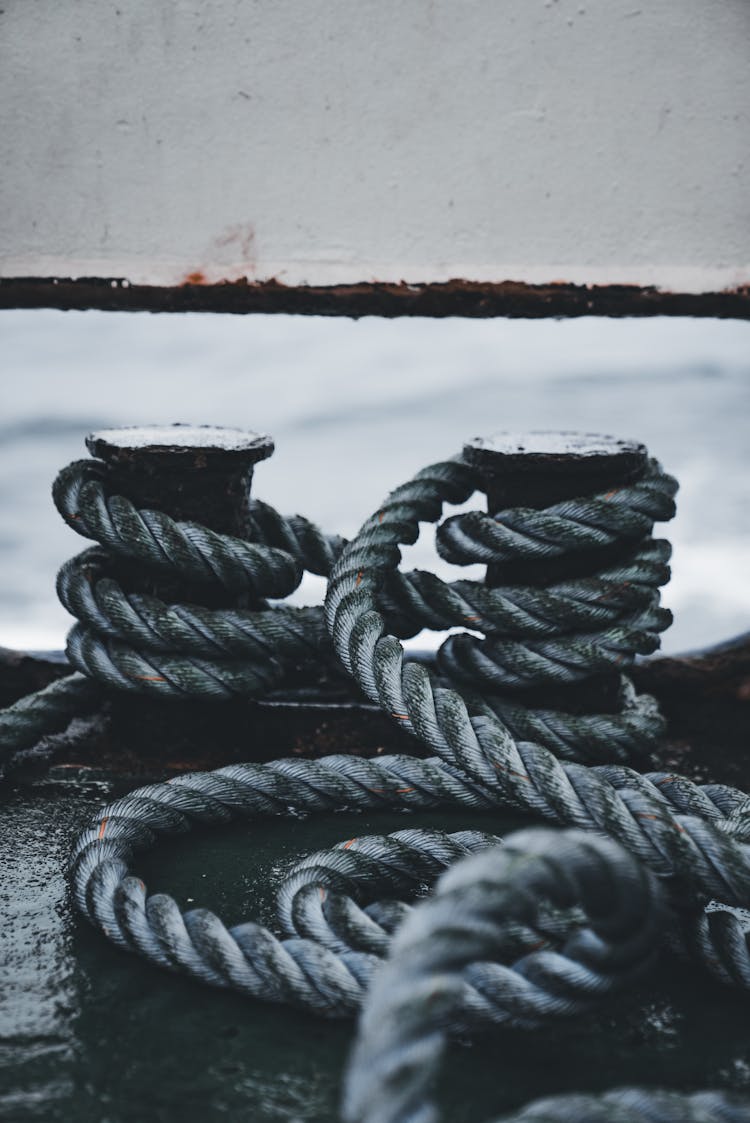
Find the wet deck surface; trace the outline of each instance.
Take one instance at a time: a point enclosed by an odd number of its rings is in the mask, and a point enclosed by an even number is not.
[[[93,781],[71,769],[58,769],[51,779],[5,800],[0,833],[4,869],[0,931],[0,1118],[7,1120],[70,1120],[103,1123],[233,1119],[322,1121],[336,1119],[341,1070],[351,1042],[353,1024],[320,1020],[290,1009],[265,1005],[172,976],[111,947],[73,911],[64,874],[69,846],[77,830],[106,798],[135,786],[132,778]],[[750,1088],[750,1023],[746,998],[669,959],[633,993],[607,1004],[597,1015],[535,1032],[496,1032],[467,1046],[454,1045],[443,1078],[454,1123],[470,1123],[553,1091],[602,1089],[631,1082],[677,1088],[723,1087]],[[273,888],[297,856],[353,835],[403,829],[406,813],[338,814],[302,820],[242,823],[165,842],[136,863],[150,890],[167,889],[183,907],[210,906],[229,924],[253,917],[273,925]],[[468,825],[500,834],[521,824],[502,815],[441,811],[408,816],[408,824],[455,829]]]
[[[289,1008],[266,1005],[173,976],[111,946],[74,911],[64,871],[76,832],[110,799],[175,771],[218,767],[232,756],[321,755],[332,752],[414,752],[418,744],[352,695],[342,702],[340,684],[330,684],[314,704],[297,698],[248,705],[241,715],[242,744],[234,744],[231,722],[226,745],[199,737],[192,749],[183,735],[171,746],[151,709],[143,712],[152,735],[138,729],[136,707],[123,730],[131,750],[126,754],[116,729],[124,714],[114,707],[111,731],[56,765],[47,777],[24,789],[0,793],[0,1119],[106,1123],[170,1123],[184,1120],[335,1121],[342,1070],[352,1041],[353,1023],[321,1020]],[[721,986],[700,971],[665,957],[658,970],[638,987],[584,1018],[532,1032],[498,1031],[452,1049],[442,1077],[451,1123],[474,1123],[554,1092],[597,1090],[633,1083],[685,1090],[715,1087],[750,1090],[750,1024],[747,995]],[[151,892],[168,891],[183,909],[208,906],[229,926],[252,918],[275,928],[274,889],[298,857],[353,836],[394,831],[409,825],[454,830],[470,827],[502,835],[527,823],[502,813],[435,810],[430,812],[343,813],[239,823],[164,840],[133,863]],[[656,695],[669,722],[669,735],[650,766],[750,789],[750,636],[694,658],[659,659],[636,667],[637,686]],[[0,664],[0,705],[64,671],[58,662],[8,654]]]

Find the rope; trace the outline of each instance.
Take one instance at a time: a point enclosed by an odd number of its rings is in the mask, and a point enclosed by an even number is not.
[[[0,711],[0,776],[22,780],[24,772],[15,767],[32,754],[38,765],[71,743],[63,734],[73,719],[102,707],[102,688],[172,698],[222,699],[262,696],[280,683],[290,666],[334,661],[320,608],[269,607],[264,598],[286,597],[299,585],[304,569],[326,576],[344,541],[327,536],[300,515],[286,520],[265,503],[253,502],[250,522],[255,542],[213,532],[195,523],[174,520],[159,511],[138,509],[127,497],[109,492],[107,465],[95,459],[75,461],[60,472],[53,486],[53,499],[60,514],[74,531],[99,543],[64,564],[57,577],[57,593],[62,604],[78,621],[67,638],[67,655],[76,672]],[[167,604],[156,596],[126,591],[110,571],[117,558],[138,563],[153,572],[229,593],[238,606],[214,610],[191,604]],[[242,607],[249,597],[260,605],[258,612]]]
[[[537,509],[453,515],[437,529],[439,552],[459,565],[483,561],[495,567],[604,550],[607,558],[593,576],[490,589],[464,580],[448,584],[427,573],[399,574],[400,546],[416,541],[420,522],[440,519],[444,503],[464,503],[478,483],[474,470],[458,458],[426,468],[393,492],[351,543],[327,537],[301,516],[286,520],[266,504],[252,504],[252,544],[136,507],[122,496],[108,495],[103,465],[85,460],[65,469],[54,486],[55,502],[69,525],[101,544],[64,566],[58,582],[61,599],[80,618],[67,646],[73,665],[117,688],[220,695],[263,691],[276,681],[283,660],[332,650],[362,690],[435,754],[431,759],[331,757],[234,766],[144,787],[104,807],[76,841],[70,865],[76,905],[115,945],[207,983],[337,1016],[352,1015],[375,986],[348,1088],[345,1117],[357,1123],[424,1123],[436,1117],[423,1095],[445,1030],[489,1024],[532,1026],[551,1016],[571,1016],[641,974],[664,941],[699,958],[723,981],[750,987],[746,908],[750,900],[746,795],[723,785],[702,785],[665,773],[641,774],[619,763],[650,747],[664,728],[653,699],[639,697],[623,677],[620,714],[579,715],[529,708],[512,692],[522,687],[579,682],[601,668],[626,668],[639,653],[652,650],[671,618],[658,604],[658,587],[668,579],[669,544],[649,539],[655,521],[672,517],[676,482],[651,460],[640,479],[616,490]],[[279,892],[279,936],[251,921],[228,929],[208,909],[185,912],[167,894],[150,894],[129,868],[135,853],[164,835],[236,817],[356,809],[439,807],[508,808],[565,828],[567,833],[528,832],[505,841],[468,831],[452,835],[414,831],[350,840],[333,851],[309,856],[293,870]],[[255,599],[288,595],[304,567],[329,573],[323,634],[320,610],[207,610],[127,592],[107,573],[108,553]],[[577,1097],[530,1106],[522,1119],[621,1118],[750,1119],[721,1095],[675,1097],[626,1090],[601,1098]],[[438,654],[436,673],[405,659],[398,637],[449,621],[486,635],[449,637]],[[423,884],[466,855],[445,878],[450,900],[413,906],[381,895],[417,896]],[[414,1018],[387,981],[402,971]],[[426,1005],[435,979],[448,978],[444,999]],[[423,962],[413,948],[416,931],[431,932]],[[496,914],[485,916],[481,902],[490,883]],[[378,1071],[389,1091],[375,1096],[370,1076]]]
[[[79,673],[58,679],[41,690],[22,698],[11,706],[0,711],[0,780],[6,779],[15,773],[17,765],[22,765],[25,755],[50,736],[60,734],[80,715],[90,712],[100,704],[100,692],[93,682]],[[48,747],[47,760],[52,761],[55,745]]]
[[[498,844],[499,839],[476,832],[443,833],[408,830],[391,835],[352,839],[330,852],[310,855],[292,870],[278,892],[279,925],[288,938],[282,942],[257,925],[242,924],[228,931],[207,909],[181,914],[173,900],[162,894],[148,897],[144,884],[127,872],[132,855],[162,834],[181,833],[193,825],[228,821],[236,816],[250,817],[353,807],[365,809],[452,806],[491,808],[498,800],[439,761],[389,756],[371,761],[335,756],[315,761],[284,760],[264,765],[237,765],[144,787],[103,808],[75,844],[71,866],[73,890],[79,908],[119,946],[142,953],[162,966],[179,969],[215,985],[236,987],[271,1001],[289,990],[290,957],[305,968],[307,990],[298,984],[286,1000],[334,1017],[350,1014],[362,998],[374,966],[370,957],[385,955],[392,932],[409,908],[400,904],[377,902],[381,892],[414,894],[419,887],[464,854]],[[589,1008],[592,988],[600,993],[606,981],[593,985],[591,974],[579,980],[581,994],[560,1000],[553,972],[533,987],[489,966],[476,993],[465,1000],[464,1020],[470,1023],[537,1025],[544,1014],[568,1014]],[[580,918],[557,911],[513,933],[517,953],[534,948],[556,946]],[[621,982],[631,979],[630,965],[622,964]]]
[[[175,520],[158,511],[139,509],[124,496],[108,494],[106,464],[94,460],[74,462],[60,473],[53,487],[53,499],[63,519],[80,534],[98,541],[103,549],[88,550],[63,566],[58,577],[58,594],[64,606],[80,620],[68,638],[67,654],[72,664],[80,671],[115,689],[151,693],[161,696],[225,698],[263,694],[280,682],[289,664],[321,660],[328,645],[319,610],[265,605],[265,598],[285,598],[298,587],[305,567],[317,572],[330,561],[340,542],[327,540],[303,519],[294,535],[278,516],[272,521],[267,505],[256,516],[256,532],[267,526],[293,550],[215,533],[193,522]],[[167,605],[156,597],[126,592],[108,573],[108,554],[142,563],[152,570],[231,593],[240,602],[237,608],[211,610],[189,605]],[[251,611],[241,605],[247,596],[262,604],[262,611]]]
[[[64,564],[57,577],[60,603],[79,621],[69,634],[66,654],[78,673],[0,713],[0,751],[6,763],[44,738],[62,732],[73,718],[99,706],[101,695],[94,686],[161,697],[221,699],[262,696],[281,683],[290,666],[336,664],[320,607],[269,606],[264,599],[288,596],[298,585],[304,570],[327,577],[345,541],[325,534],[303,516],[285,517],[258,499],[250,503],[249,541],[215,533],[195,523],[174,520],[159,511],[138,509],[127,497],[109,492],[107,465],[93,459],[76,461],[60,472],[53,486],[53,499],[65,522],[78,533],[99,543]],[[585,716],[526,708],[518,699],[496,693],[500,688],[549,679],[574,680],[601,665],[625,665],[636,652],[652,651],[671,616],[658,607],[658,587],[669,579],[669,544],[643,539],[594,576],[537,587],[510,585],[496,590],[468,580],[449,583],[421,570],[403,575],[393,566],[378,593],[378,604],[396,635],[407,637],[426,627],[445,629],[460,624],[488,633],[481,652],[467,636],[447,640],[440,652],[440,669],[451,681],[477,683],[492,691],[491,705],[517,737],[532,737],[569,759],[626,761],[651,748],[664,730],[654,700],[637,694],[623,678],[620,714]],[[126,591],[110,570],[118,557],[146,566],[148,570],[229,593],[238,600],[236,607],[211,609],[189,604],[168,604],[154,595]],[[457,465],[452,494],[468,496],[478,483],[472,470]],[[672,478],[651,473],[662,488],[662,505],[657,512],[655,483],[646,492],[656,513],[667,513]],[[590,503],[568,508],[579,521],[591,518]],[[639,482],[634,493],[639,511],[645,484]],[[252,611],[242,604],[250,596],[261,608]],[[559,521],[559,504],[549,517]]]
[[[451,1026],[477,973],[508,956],[509,936],[518,925],[533,927],[539,920],[541,902],[582,913],[581,925],[564,945],[564,955],[535,950],[514,962],[516,976],[533,989],[542,977],[554,978],[560,1005],[590,977],[591,990],[601,994],[610,978],[621,979],[625,968],[640,969],[653,958],[665,912],[660,885],[619,844],[576,831],[554,832],[535,830],[510,835],[503,846],[461,861],[441,878],[433,898],[407,916],[394,939],[391,959],[375,976],[360,1023],[358,1037],[346,1077],[343,1116],[346,1123],[436,1123],[438,1116],[430,1095]],[[533,1103],[509,1119],[553,1123],[643,1123],[644,1119],[688,1123],[750,1120],[750,1105],[720,1094],[704,1093],[692,1096],[625,1088],[599,1096],[563,1096]]]

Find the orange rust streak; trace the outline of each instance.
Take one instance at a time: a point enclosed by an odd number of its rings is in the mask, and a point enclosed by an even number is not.
[[[356,840],[356,838],[351,838],[344,844],[343,849],[348,850],[353,844]]]
[[[661,816],[644,812],[634,812],[635,816],[644,819],[648,819],[657,821],[661,820]],[[685,833],[685,829],[677,822],[673,822],[672,824],[676,829],[682,833]]]
[[[464,616],[464,619],[468,622],[474,622],[478,621],[482,618],[477,615]]]
[[[393,712],[391,716],[396,719],[406,721],[410,720],[410,719],[408,714],[404,714]]]
[[[385,512],[382,511],[378,512],[378,522],[382,524],[384,517],[384,513]]]
[[[159,676],[149,676],[139,675],[137,676],[130,676],[137,680],[146,681],[163,682],[167,681],[166,678]]]
[[[530,778],[527,774],[521,773],[512,769],[509,769],[505,766],[496,762],[494,766],[496,770],[507,771],[511,775],[523,779],[528,782],[531,782]]]
[[[608,500],[612,498],[619,493],[620,489],[616,488],[611,490],[605,494],[604,499]]]
[[[103,838],[108,820],[108,817],[106,817],[101,820],[98,836],[99,839]]]
[[[355,588],[359,586],[362,580],[363,575],[363,571],[361,568],[358,572],[355,584]]]
[[[407,788],[393,789],[367,788],[367,790],[376,794],[404,794],[412,792],[415,790],[412,786]]]

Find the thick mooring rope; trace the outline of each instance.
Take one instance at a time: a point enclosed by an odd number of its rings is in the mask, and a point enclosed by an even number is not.
[[[664,729],[656,704],[622,679],[620,713],[580,714],[524,706],[517,690],[574,684],[602,670],[626,669],[636,655],[652,652],[671,616],[659,607],[659,586],[668,580],[669,545],[650,538],[654,522],[672,517],[676,483],[653,461],[628,485],[545,508],[453,515],[437,529],[438,550],[452,562],[511,566],[604,547],[608,559],[593,576],[491,588],[472,581],[445,582],[427,572],[399,573],[400,545],[415,542],[421,522],[440,520],[444,503],[463,503],[478,485],[475,469],[459,458],[426,468],[391,495],[350,544],[324,534],[302,517],[285,518],[259,500],[251,503],[251,542],[135,506],[109,489],[105,464],[81,460],[59,474],[54,499],[67,524],[98,544],[63,566],[58,579],[59,598],[79,620],[68,640],[68,656],[78,672],[0,714],[0,741],[6,761],[40,749],[46,734],[96,705],[102,687],[176,697],[259,696],[280,681],[288,664],[338,658],[366,694],[433,751],[432,759],[333,757],[231,766],[144,787],[104,807],[75,843],[70,873],[77,905],[116,945],[204,982],[338,1017],[365,1009],[343,1108],[348,1123],[427,1123],[437,1118],[427,1090],[447,1031],[494,1024],[528,1027],[580,1012],[641,975],[664,942],[701,959],[721,980],[750,988],[746,909],[750,901],[748,800],[739,790],[624,767],[653,745]],[[469,830],[453,834],[416,830],[351,840],[298,862],[278,891],[279,936],[252,922],[228,929],[208,910],[181,911],[171,896],[152,894],[129,871],[134,854],[164,835],[235,818],[338,810],[443,806],[530,812],[565,832],[527,831],[504,840]],[[750,1120],[750,1110],[721,1094],[682,1095],[628,1090],[539,1101],[512,1118],[517,1121]],[[234,607],[214,610],[127,591],[112,572],[112,558],[134,559],[143,568],[232,594]],[[399,640],[425,628],[458,627],[483,635],[450,636],[438,652],[436,672],[405,660]],[[330,577],[325,610],[266,605],[296,588],[304,569]],[[414,905],[393,897],[413,898],[448,867],[433,901]]]
[[[218,699],[261,696],[281,683],[289,666],[335,661],[320,607],[269,606],[264,599],[286,597],[296,589],[304,571],[327,577],[345,542],[336,535],[327,535],[302,516],[285,517],[258,499],[250,503],[249,540],[219,534],[195,523],[175,520],[157,510],[139,509],[129,498],[111,491],[106,463],[94,459],[75,461],[59,473],[52,490],[59,513],[74,531],[99,543],[62,565],[56,585],[61,604],[79,621],[68,636],[67,656],[78,672],[0,712],[0,767],[12,773],[13,762],[42,741],[101,704],[101,692],[94,686],[161,697]],[[638,695],[623,677],[620,713],[585,715],[528,708],[502,691],[520,685],[574,681],[606,666],[626,667],[635,654],[653,651],[671,616],[659,606],[659,586],[669,579],[669,544],[647,537],[654,518],[671,518],[674,482],[652,466],[641,481],[622,492],[617,507],[623,511],[623,556],[591,576],[552,583],[543,588],[513,584],[493,589],[472,580],[448,583],[428,572],[400,573],[395,566],[385,572],[376,599],[394,635],[407,638],[423,628],[470,627],[487,635],[480,645],[468,637],[449,638],[440,651],[440,669],[451,682],[470,681],[491,692],[489,704],[516,736],[536,740],[564,757],[594,762],[629,760],[653,746],[664,726],[653,698]],[[134,561],[147,570],[232,594],[237,607],[211,609],[193,604],[168,604],[156,596],[126,590],[110,571],[114,560]],[[608,544],[617,536],[591,499],[531,514],[537,554],[544,533],[553,541],[548,553],[559,553],[553,537],[560,530],[574,550],[577,531],[583,546],[589,546],[593,526]],[[471,561],[488,554],[483,540],[475,556],[466,544],[473,534],[488,537],[480,518],[445,521],[439,535],[439,548]],[[454,462],[450,494],[468,497],[478,483],[475,471],[465,464]],[[242,604],[249,596],[261,609],[250,610]]]
[[[103,688],[177,699],[195,698],[216,699],[261,696],[279,684],[290,666],[333,661],[321,607],[269,606],[264,598],[286,597],[297,588],[305,570],[326,577],[344,542],[339,537],[326,535],[300,515],[285,519],[269,505],[254,501],[251,508],[252,542],[216,533],[195,523],[175,520],[158,511],[138,509],[127,497],[110,492],[107,465],[95,459],[75,461],[60,472],[53,486],[53,499],[62,517],[75,532],[100,543],[64,563],[57,577],[57,593],[63,605],[78,621],[67,638],[67,656],[77,672],[0,712],[0,766],[12,774],[15,767],[40,740],[65,729],[71,721],[101,704]],[[156,596],[126,590],[110,572],[114,558],[137,562],[148,571],[195,583],[209,590],[222,589],[236,598],[237,606],[214,610],[191,604],[167,604]],[[247,610],[242,603],[249,596],[262,610]]]
[[[652,649],[666,621],[654,592],[667,577],[668,546],[648,540],[654,521],[672,517],[675,483],[652,461],[641,479],[619,490],[531,512],[515,509],[494,516],[462,515],[442,523],[437,540],[453,560],[503,562],[518,543],[522,557],[617,543],[623,560],[593,578],[567,580],[545,590],[487,589],[465,581],[447,585],[426,574],[398,575],[399,545],[415,541],[420,522],[440,519],[444,502],[463,502],[476,486],[472,468],[457,459],[432,466],[395,491],[340,554],[330,576],[325,615],[336,654],[366,694],[436,753],[432,759],[334,757],[231,766],[147,786],[102,808],[76,842],[70,867],[78,908],[118,946],[202,981],[334,1016],[351,1015],[365,1002],[359,1043],[347,1082],[345,1116],[349,1123],[427,1123],[437,1118],[426,1091],[448,1029],[489,1024],[532,1026],[551,1016],[567,1017],[629,982],[648,966],[663,941],[698,957],[721,980],[750,988],[746,908],[750,902],[750,819],[746,794],[722,785],[700,785],[667,773],[642,774],[618,763],[590,766],[554,755],[571,758],[577,730],[589,761],[614,740],[610,761],[625,755],[622,723],[632,722],[631,743],[646,744],[662,729],[655,708],[624,685],[625,714],[581,717],[529,710],[491,691],[514,676],[541,683],[577,679],[587,666],[627,666],[637,652]],[[467,830],[454,835],[408,830],[390,836],[355,839],[299,862],[279,891],[280,937],[252,922],[228,929],[207,909],[182,913],[171,896],[152,894],[129,872],[134,853],[165,835],[235,818],[362,808],[424,808],[444,806],[525,811],[567,830],[525,832],[504,841]],[[632,1090],[539,1101],[512,1118],[516,1121],[750,1120],[750,1109],[719,1093],[681,1094]],[[405,660],[399,639],[386,633],[385,611],[405,635],[417,620],[486,625],[487,639],[450,638],[438,658],[439,674]],[[410,896],[450,865],[434,901],[415,906],[380,897]],[[276,550],[290,545],[280,524],[263,511]]]
[[[360,1022],[358,1039],[347,1074],[343,1115],[346,1123],[433,1123],[439,1118],[431,1099],[448,1028],[464,1003],[466,992],[495,960],[507,958],[515,927],[533,930],[543,916],[539,907],[546,905],[583,914],[560,955],[546,950],[521,956],[514,965],[523,984],[533,990],[540,978],[554,979],[557,1003],[562,1007],[588,984],[593,995],[605,992],[610,979],[648,964],[654,955],[664,914],[661,887],[645,868],[614,842],[577,831],[555,832],[536,830],[511,835],[501,850],[493,849],[459,863],[440,879],[434,897],[408,915],[394,938],[390,961],[375,976]],[[624,1089],[599,1095],[569,1095],[540,1100],[506,1119],[506,1123],[642,1123],[701,1123],[749,1120],[750,1106],[723,1094],[703,1093],[690,1096],[651,1090]]]
[[[226,698],[262,694],[280,681],[288,663],[320,660],[327,641],[319,610],[279,606],[270,611],[264,598],[285,598],[298,587],[305,569],[326,575],[342,541],[326,538],[311,524],[299,519],[288,531],[284,548],[216,533],[194,522],[177,521],[158,511],[138,509],[128,498],[108,492],[106,464],[91,460],[74,462],[60,473],[53,487],[53,499],[64,520],[81,535],[96,540],[101,547],[85,551],[62,567],[57,581],[60,601],[80,621],[68,638],[67,656],[78,670],[114,689],[150,693],[161,696]],[[149,570],[231,593],[238,601],[238,608],[212,610],[186,605],[167,605],[156,597],[126,592],[108,573],[108,555],[139,562]],[[251,612],[241,604],[248,595],[264,610]],[[269,523],[267,506],[255,525],[258,532]],[[271,529],[277,533],[285,527],[279,516]]]

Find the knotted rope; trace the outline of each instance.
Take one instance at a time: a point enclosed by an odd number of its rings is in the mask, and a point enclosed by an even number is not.
[[[487,692],[519,657],[519,678],[548,682],[583,674],[586,648],[605,664],[627,665],[637,652],[650,649],[666,621],[653,590],[663,581],[668,549],[646,540],[655,520],[671,517],[675,483],[652,461],[642,479],[613,493],[562,503],[542,511],[457,516],[442,523],[437,541],[454,560],[496,562],[520,556],[620,543],[627,557],[602,575],[561,583],[535,601],[530,590],[481,590],[466,581],[447,586],[424,575],[398,576],[399,545],[415,541],[420,521],[437,521],[445,502],[463,502],[474,489],[473,471],[458,459],[429,467],[393,493],[341,553],[331,572],[325,610],[336,655],[366,693],[436,754],[429,761],[400,756],[367,760],[343,757],[238,765],[147,786],[104,807],[76,842],[70,865],[77,906],[118,946],[206,982],[335,1016],[354,1013],[374,979],[373,1012],[363,1018],[362,1038],[349,1080],[345,1111],[350,1123],[427,1123],[436,1116],[423,1096],[446,1028],[491,1023],[534,1025],[543,1017],[570,1015],[632,979],[651,961],[661,938],[701,959],[723,981],[750,987],[746,908],[750,903],[750,831],[746,794],[722,785],[700,785],[666,773],[641,774],[620,764],[589,766],[555,756],[544,744],[514,738],[509,726],[550,730],[549,742],[565,757],[573,754],[565,715],[536,714]],[[350,841],[300,862],[279,892],[280,938],[254,922],[227,929],[208,909],[182,912],[167,894],[151,894],[129,871],[133,855],[162,835],[232,818],[356,808],[457,806],[521,810],[569,830],[565,835],[534,832],[511,837],[499,851],[496,839],[469,831],[450,836],[414,831]],[[565,1097],[532,1105],[515,1120],[750,1120],[750,1109],[716,1093],[690,1097],[628,1090],[599,1097]],[[383,611],[402,619],[450,612],[473,625],[495,604],[504,606],[506,621],[485,640],[449,639],[438,658],[439,675],[404,660],[401,644],[387,632]],[[382,893],[412,893],[461,854],[487,851],[453,868],[434,903],[415,907],[379,898]],[[603,744],[614,736],[620,714],[575,719]],[[587,638],[564,626],[565,599],[574,602]],[[645,728],[656,721],[652,702],[638,712]],[[379,966],[398,930],[391,965]],[[482,691],[468,672],[480,668]]]

